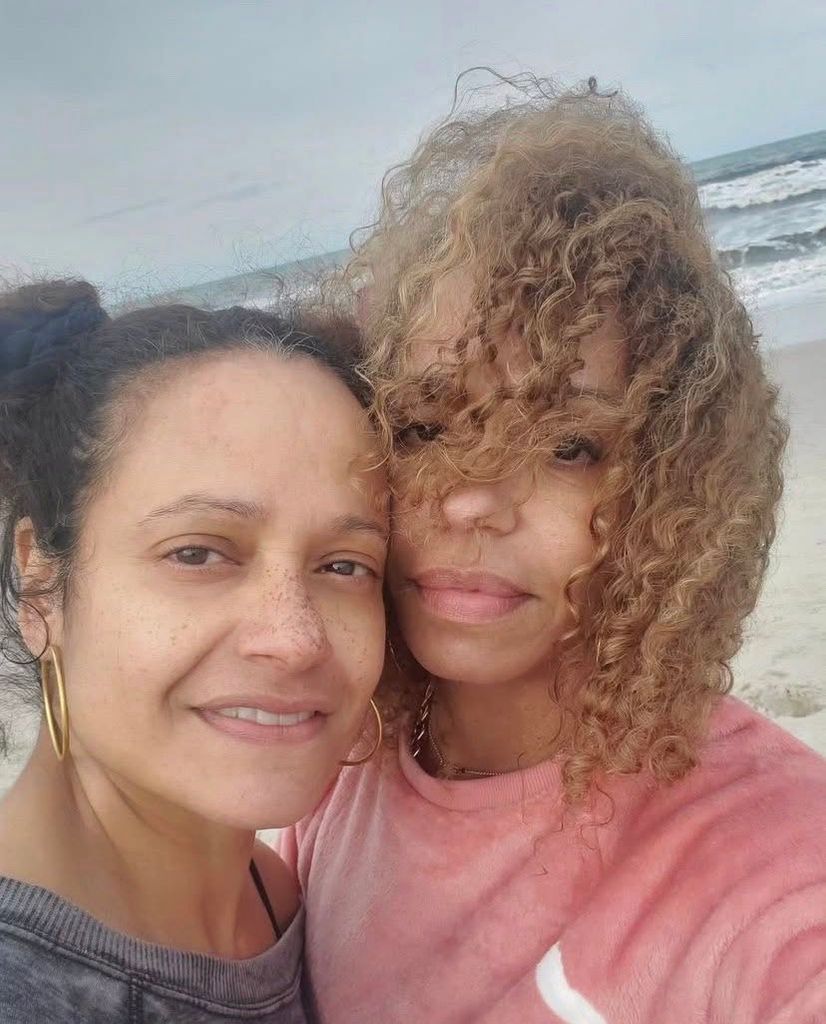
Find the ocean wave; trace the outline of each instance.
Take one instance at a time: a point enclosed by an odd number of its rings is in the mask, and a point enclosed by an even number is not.
[[[722,265],[728,269],[747,266],[755,266],[775,261],[781,261],[816,251],[826,245],[826,225],[816,230],[778,235],[765,242],[751,243],[737,248],[720,250],[719,255]]]
[[[771,295],[777,298],[791,289],[814,294],[826,294],[826,247],[821,247],[811,253],[782,261],[742,267],[732,270],[731,275],[740,292],[747,300],[760,299]]]
[[[726,182],[798,160],[806,161],[826,157],[826,130],[802,135],[694,162],[691,166],[698,185],[714,182]]]
[[[826,159],[812,160],[798,160],[731,180],[714,182],[701,186],[699,190],[702,205],[707,211],[733,209],[741,209],[752,206],[780,203],[793,198],[826,191]]]

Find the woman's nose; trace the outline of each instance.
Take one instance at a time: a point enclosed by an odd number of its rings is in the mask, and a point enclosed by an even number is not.
[[[284,668],[293,671],[304,671],[324,661],[329,652],[329,641],[324,620],[315,606],[304,582],[299,576],[281,575],[274,578],[252,598],[248,617],[241,630],[240,652],[243,657],[257,657],[271,659]]]
[[[515,496],[508,480],[489,483],[464,484],[453,489],[442,501],[442,514],[448,526],[458,530],[483,530],[504,534],[511,532],[516,527],[517,517]]]

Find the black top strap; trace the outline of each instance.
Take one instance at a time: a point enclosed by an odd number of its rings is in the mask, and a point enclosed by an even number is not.
[[[250,873],[265,910],[272,925],[276,940],[280,940],[282,936],[271,902],[268,895],[262,878],[254,860],[250,860]]]

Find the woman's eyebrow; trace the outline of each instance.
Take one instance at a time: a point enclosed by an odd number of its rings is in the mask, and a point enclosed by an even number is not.
[[[141,519],[139,525],[145,525],[156,520],[182,514],[193,513],[217,513],[247,520],[264,520],[267,515],[266,510],[260,504],[236,498],[225,498],[198,493],[183,496],[167,505],[158,508],[150,512]]]
[[[622,397],[622,392],[617,389],[609,389],[596,387],[583,384],[577,384],[572,382],[572,388],[576,390],[572,397],[577,398],[583,397],[608,402],[615,402]]]
[[[145,525],[160,519],[182,514],[201,513],[215,513],[232,516],[240,519],[261,521],[267,518],[267,510],[257,503],[235,498],[224,498],[202,494],[191,494],[182,497],[171,503],[153,510],[140,520],[140,525]],[[388,530],[380,520],[367,518],[352,514],[345,514],[333,520],[330,524],[330,531],[336,533],[366,533],[375,535],[383,541],[388,539]]]
[[[331,532],[338,533],[366,533],[375,535],[386,542],[389,536],[388,530],[384,524],[378,520],[370,519],[350,514],[346,514],[334,520],[331,524]]]

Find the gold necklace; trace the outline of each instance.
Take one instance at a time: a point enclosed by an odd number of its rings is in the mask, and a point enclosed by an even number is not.
[[[506,771],[495,771],[469,768],[456,765],[444,757],[433,734],[432,723],[432,709],[435,691],[434,685],[430,681],[417,714],[411,738],[410,750],[413,757],[418,761],[427,741],[438,763],[437,776],[443,778],[489,778],[510,774]]]

